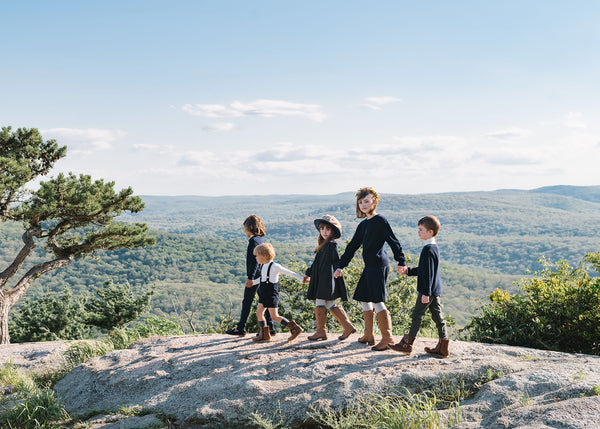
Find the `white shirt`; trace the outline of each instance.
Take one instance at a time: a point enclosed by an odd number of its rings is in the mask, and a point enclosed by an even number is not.
[[[261,272],[260,281],[265,282],[268,280],[272,283],[277,283],[279,280],[279,274],[287,275],[292,277],[300,281],[305,277],[285,268],[278,263],[272,262],[271,269],[269,275],[269,279],[267,279],[267,274],[268,268],[271,263],[269,263],[262,265]]]

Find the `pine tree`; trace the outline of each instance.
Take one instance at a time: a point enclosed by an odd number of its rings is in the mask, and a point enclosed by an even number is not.
[[[145,224],[127,224],[114,222],[114,218],[125,212],[138,213],[145,207],[140,197],[134,196],[131,187],[118,192],[114,191],[114,182],[94,181],[87,175],[61,174],[40,184],[38,190],[30,191],[27,186],[47,174],[58,160],[66,156],[66,147],[61,147],[53,140],[44,141],[37,129],[19,129],[13,132],[10,127],[3,127],[0,133],[0,221],[10,220],[20,222],[25,230],[22,236],[23,245],[11,264],[0,273],[0,344],[9,344],[8,320],[10,308],[24,295],[35,280],[44,273],[66,266],[76,259],[92,255],[98,250],[110,250],[141,247],[154,244],[155,238],[147,236],[148,228]],[[44,242],[47,260],[35,264],[24,273],[20,273],[21,267],[40,242]]]

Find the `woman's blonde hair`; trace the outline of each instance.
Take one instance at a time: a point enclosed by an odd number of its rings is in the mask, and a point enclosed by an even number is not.
[[[366,196],[371,195],[373,202],[373,206],[371,212],[374,212],[378,204],[380,197],[378,193],[370,187],[359,188],[355,195],[356,197],[356,218],[363,218],[367,216],[366,214],[361,211],[359,205],[359,201],[366,197]]]

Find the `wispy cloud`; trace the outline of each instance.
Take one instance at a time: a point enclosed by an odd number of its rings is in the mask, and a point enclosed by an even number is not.
[[[58,140],[58,144],[66,144],[68,148],[74,147],[76,151],[83,152],[87,152],[95,150],[106,150],[112,148],[114,142],[128,134],[126,131],[121,130],[99,129],[84,129],[62,128],[55,128],[51,129],[42,130],[42,133],[49,138]]]
[[[392,103],[400,102],[401,100],[400,98],[389,96],[381,96],[379,97],[366,97],[365,99],[366,103],[359,105],[362,107],[367,109],[379,111],[383,109],[381,106]]]
[[[577,128],[582,129],[587,127],[586,121],[585,123],[583,113],[577,112],[569,112],[565,117],[563,125],[568,128]]]
[[[522,166],[538,164],[542,162],[530,154],[526,153],[511,151],[506,151],[504,152],[495,152],[477,153],[473,155],[473,160],[483,161],[489,164],[495,165],[516,166]]]
[[[493,139],[506,140],[510,140],[514,139],[528,136],[533,133],[529,130],[515,127],[511,127],[506,129],[492,132],[485,134],[485,137]]]
[[[207,126],[202,127],[203,130],[207,132],[217,132],[230,131],[234,129],[235,127],[236,126],[232,123],[228,122],[219,122],[221,123],[216,123],[205,125]]]
[[[251,102],[234,101],[228,105],[216,104],[185,104],[182,108],[183,111],[191,115],[212,118],[231,118],[253,116],[266,117],[268,118],[280,116],[298,116],[305,117],[316,122],[322,122],[326,117],[321,106],[316,104],[306,104],[298,103],[282,100],[259,99]]]

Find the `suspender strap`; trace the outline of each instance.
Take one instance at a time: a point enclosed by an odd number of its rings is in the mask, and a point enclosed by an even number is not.
[[[272,260],[269,264],[267,271],[266,281],[269,282],[270,282],[270,272],[273,262]]]

